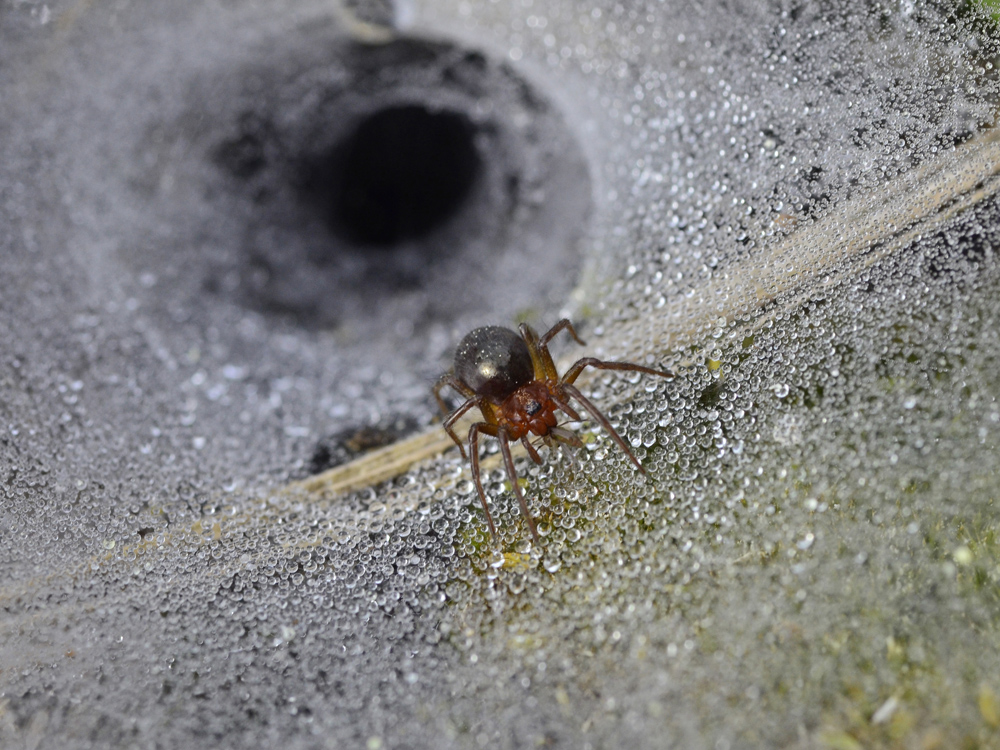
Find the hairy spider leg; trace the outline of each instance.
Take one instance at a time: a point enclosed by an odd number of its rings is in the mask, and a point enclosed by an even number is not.
[[[631,363],[604,361],[591,357],[586,357],[579,360],[569,369],[562,379],[563,384],[573,384],[586,367],[593,367],[597,369],[624,371],[633,371],[670,378],[676,377],[669,371],[663,371],[636,364]]]
[[[520,325],[520,331],[528,346],[536,369],[536,378],[541,379],[543,374],[546,380],[554,382],[560,381],[560,377],[548,347],[548,343],[562,330],[567,330],[574,340],[583,346],[585,344],[578,336],[570,320],[563,318],[540,337],[526,324]],[[561,409],[565,410],[561,404],[557,404]],[[569,414],[573,416],[572,409]],[[579,416],[573,418],[578,420]]]
[[[553,382],[558,381],[559,377],[556,367],[546,345],[540,343],[539,335],[528,325],[523,323],[518,327],[522,337],[529,350],[533,366],[535,379],[540,381]]]
[[[601,426],[605,431],[627,455],[632,462],[643,474],[647,475],[646,471],[635,456],[630,448],[613,427],[607,417],[573,385],[567,383],[562,386],[567,394],[581,403],[584,408]]]
[[[558,394],[550,392],[550,399],[556,404],[558,408],[569,416],[571,420],[577,422],[582,421],[581,417],[578,413],[569,403],[567,399],[561,398]]]
[[[433,387],[433,392],[436,399],[441,410],[445,415],[449,414],[451,410],[444,401],[440,394],[444,387],[450,387],[457,392],[466,398],[475,398],[477,395],[472,389],[457,378],[453,372],[448,372],[440,377]]]
[[[486,516],[493,541],[497,542],[497,531],[488,507],[487,501],[480,474],[480,469],[478,447],[478,435],[480,431],[496,436],[498,428],[494,425],[484,422],[473,423],[470,428],[468,437],[471,462],[471,469],[480,500]]]
[[[507,431],[502,426],[498,431],[498,437],[508,476],[519,504],[521,512],[528,524],[535,542],[539,542],[539,536],[533,519],[528,508],[519,484],[517,475],[510,448]]]
[[[437,382],[433,388],[433,392],[440,408],[446,416],[444,428],[447,433],[457,445],[463,458],[467,458],[464,445],[453,429],[454,424],[468,411],[479,403],[481,399],[474,391],[455,377],[453,373],[445,373]],[[466,397],[466,401],[453,412],[449,408],[441,396],[441,390],[446,387],[450,387],[457,392]]]
[[[457,421],[462,417],[472,408],[480,404],[481,399],[478,397],[474,397],[467,400],[452,413],[445,421],[443,425],[446,432],[458,446],[463,459],[467,458],[465,447],[455,432],[453,428]]]
[[[566,328],[574,340],[581,345],[585,345],[585,342],[580,339],[576,332],[574,327],[569,319],[563,318],[553,326],[544,334],[540,338],[538,344],[541,347],[547,347],[548,342],[558,333]]]
[[[580,449],[584,447],[584,443],[576,433],[557,426],[551,430],[549,434],[545,439],[550,447],[555,448],[557,443],[564,443],[571,446],[576,449]],[[579,452],[575,450],[570,452],[571,459],[578,470],[583,470],[583,466],[579,456]]]
[[[584,443],[576,433],[558,426],[551,429],[547,435],[542,438],[546,445],[552,450],[556,449],[558,443],[564,443],[576,449],[584,448]],[[578,451],[574,450],[569,454],[572,461],[577,470],[583,470],[583,466],[578,455]]]
[[[529,511],[519,484],[510,448],[508,432],[505,428],[488,422],[477,422],[470,427],[469,442],[472,470],[480,500],[486,514],[493,539],[497,539],[496,529],[487,505],[487,501],[480,474],[478,451],[478,436],[480,432],[490,435],[498,439],[508,476],[519,505],[520,511],[527,523],[535,541],[540,541],[534,521]]]
[[[554,441],[560,442],[579,448],[583,447],[583,442],[574,432],[557,426],[551,429],[546,437]],[[575,421],[579,421],[578,417]]]
[[[601,426],[626,454],[635,466],[645,475],[648,474],[629,447],[598,408],[583,395],[573,383],[587,366],[597,369],[624,371],[633,371],[671,378],[675,376],[669,371],[662,371],[636,364],[605,361],[590,357],[579,359],[562,378],[559,388],[562,392],[579,402],[584,408]]]
[[[530,442],[528,434],[525,434],[521,439],[522,444],[525,448],[533,462],[537,464],[541,464],[542,460],[536,448]]]

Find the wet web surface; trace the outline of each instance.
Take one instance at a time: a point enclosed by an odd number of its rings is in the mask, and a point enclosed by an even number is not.
[[[972,9],[847,4],[636,7],[555,3],[400,5],[395,33],[341,11],[292,2],[281,17],[250,5],[79,10],[25,3],[3,7],[2,124],[0,311],[0,571],[0,738],[5,747],[641,747],[990,746],[1000,723],[1000,548],[997,541],[998,339],[995,99],[996,30]],[[584,348],[560,339],[557,350],[671,367],[674,381],[607,372],[580,379],[653,477],[647,482],[591,423],[576,426],[586,447],[545,452],[542,466],[517,463],[543,542],[533,546],[499,464],[487,461],[483,477],[501,539],[493,548],[467,466],[454,451],[375,487],[332,498],[290,483],[315,467],[317,451],[353,456],[352,437],[432,424],[431,383],[471,327],[526,317],[542,327],[566,313],[583,322]],[[335,234],[302,196],[302,160],[326,158],[351,121],[404,105],[460,113],[484,164],[450,219],[422,236],[372,250]],[[307,147],[330,119],[329,142]],[[394,283],[370,281],[391,267]]]

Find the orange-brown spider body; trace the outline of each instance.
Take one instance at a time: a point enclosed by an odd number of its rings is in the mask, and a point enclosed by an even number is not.
[[[628,446],[600,410],[575,387],[574,382],[585,368],[632,371],[672,378],[672,373],[630,363],[609,362],[587,357],[579,360],[561,377],[549,352],[548,342],[564,328],[578,343],[582,344],[569,319],[563,319],[540,337],[525,323],[519,327],[520,334],[500,326],[489,326],[476,329],[467,335],[456,349],[454,370],[441,377],[434,388],[435,397],[445,414],[449,411],[439,392],[449,386],[467,399],[447,417],[443,427],[465,455],[465,448],[452,427],[472,407],[478,407],[484,420],[470,426],[468,438],[470,463],[477,490],[492,536],[496,540],[496,529],[489,510],[480,475],[478,441],[480,432],[497,438],[511,484],[521,512],[537,542],[538,533],[519,486],[509,445],[510,441],[520,441],[534,462],[541,463],[541,458],[529,438],[530,434],[540,437],[549,445],[557,441],[580,447],[583,443],[571,432],[559,427],[556,412],[561,411],[574,421],[582,420],[570,402],[575,401],[598,422],[641,472],[645,471]]]
[[[548,385],[537,381],[533,381],[515,390],[495,411],[496,422],[498,426],[506,429],[509,440],[520,440],[530,433],[540,437],[546,437],[557,425],[556,410],[558,406],[550,396],[550,389]]]

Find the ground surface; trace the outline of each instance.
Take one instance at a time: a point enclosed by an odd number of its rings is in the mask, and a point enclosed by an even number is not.
[[[987,748],[1000,746],[1000,543],[997,532],[1000,323],[996,183],[994,27],[971,9],[852,4],[485,2],[346,3],[2,3],[0,10],[0,596],[0,743],[5,747],[364,747]],[[543,539],[533,546],[499,470],[484,475],[502,540],[492,548],[467,467],[454,450],[381,485],[334,497],[290,483],[433,424],[432,384],[464,332],[484,322],[551,324],[566,314],[581,322],[587,347],[558,343],[564,360],[584,353],[669,366],[674,381],[607,373],[580,381],[634,448],[652,478],[646,482],[592,424],[576,425],[587,446],[519,466]]]

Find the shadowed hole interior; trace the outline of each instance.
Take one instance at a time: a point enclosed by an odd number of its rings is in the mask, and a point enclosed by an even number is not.
[[[421,106],[409,105],[383,109],[361,121],[355,130],[329,153],[314,161],[306,187],[334,232],[354,245],[384,247],[422,238],[446,222],[462,207],[480,173],[481,161],[474,143],[475,127],[466,116],[455,112],[433,111]]]

